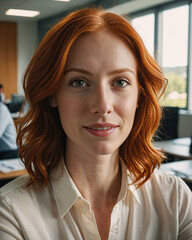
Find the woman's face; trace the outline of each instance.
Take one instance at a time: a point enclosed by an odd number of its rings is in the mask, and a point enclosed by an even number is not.
[[[132,128],[138,99],[137,63],[134,56],[125,43],[119,38],[113,34],[107,31],[103,31],[96,33],[84,34],[77,39],[70,50],[66,64],[65,73],[62,83],[56,92],[51,104],[54,108],[57,105],[62,126],[67,138],[67,146],[74,150],[77,154],[81,152],[97,155],[102,155],[114,153],[127,138]]]

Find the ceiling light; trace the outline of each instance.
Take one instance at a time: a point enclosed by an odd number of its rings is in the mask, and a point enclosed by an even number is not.
[[[15,16],[30,17],[34,17],[40,14],[40,12],[38,11],[25,10],[17,9],[10,9],[6,11],[5,14],[8,15]]]
[[[71,0],[53,0],[56,1],[65,2],[69,2]]]

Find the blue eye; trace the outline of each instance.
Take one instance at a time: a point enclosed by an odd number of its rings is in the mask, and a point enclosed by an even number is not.
[[[87,83],[82,79],[76,79],[72,81],[71,85],[77,88],[86,87],[87,85]]]
[[[124,87],[129,84],[130,84],[128,80],[123,79],[119,79],[115,81],[114,86],[119,87]]]

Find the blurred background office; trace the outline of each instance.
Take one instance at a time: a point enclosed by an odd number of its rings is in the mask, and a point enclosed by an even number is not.
[[[49,28],[68,13],[76,9],[87,7],[96,7],[101,6],[110,11],[122,15],[126,15],[131,19],[134,26],[141,35],[149,51],[157,60],[162,67],[169,82],[168,86],[162,101],[162,106],[174,107],[178,108],[177,129],[177,137],[190,137],[192,134],[192,29],[192,0],[99,0],[67,0],[63,1],[49,0],[40,0],[36,1],[26,0],[0,0],[0,82],[4,87],[4,93],[6,97],[6,103],[10,111],[14,113],[19,111],[24,99],[22,87],[22,80],[24,72],[34,52],[40,41]],[[19,10],[28,10],[23,13]]]

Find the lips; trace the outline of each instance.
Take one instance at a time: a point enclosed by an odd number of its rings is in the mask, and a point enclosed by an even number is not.
[[[101,131],[111,129],[113,127],[102,127],[104,128],[96,127],[92,127],[89,129],[100,130]]]
[[[93,135],[103,137],[105,137],[113,133],[119,126],[115,124],[109,123],[97,123],[95,124],[89,125],[84,127],[87,131]]]

